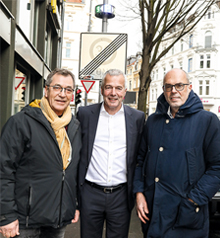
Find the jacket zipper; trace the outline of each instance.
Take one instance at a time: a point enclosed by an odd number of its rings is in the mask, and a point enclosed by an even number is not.
[[[60,207],[59,216],[58,229],[60,227],[61,219],[62,205],[63,191],[65,176],[65,170],[63,170],[62,177],[61,191],[60,200]]]
[[[28,203],[28,207],[26,221],[26,227],[28,227],[29,220],[31,207],[32,201],[32,187],[29,187],[29,194]]]

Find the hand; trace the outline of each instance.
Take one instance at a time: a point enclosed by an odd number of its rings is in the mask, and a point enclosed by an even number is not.
[[[2,233],[4,237],[8,238],[12,237],[16,237],[15,236],[20,234],[19,231],[19,223],[17,219],[16,221],[15,221],[4,226],[1,226],[0,229],[0,233]]]
[[[75,215],[74,219],[72,219],[71,223],[76,223],[78,221],[80,213],[79,210],[76,210],[75,213]]]
[[[136,195],[136,208],[138,216],[142,222],[146,224],[146,220],[148,220],[149,222],[149,218],[145,215],[148,214],[149,214],[149,212],[146,200],[143,194],[143,193],[138,192]]]

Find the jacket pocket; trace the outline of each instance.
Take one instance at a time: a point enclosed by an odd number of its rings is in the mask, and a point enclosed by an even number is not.
[[[178,211],[176,223],[175,222],[174,228],[182,228],[195,229],[199,229],[203,228],[205,219],[204,213],[205,211],[205,206],[200,206],[196,205],[187,199],[185,198],[184,197],[181,201]]]

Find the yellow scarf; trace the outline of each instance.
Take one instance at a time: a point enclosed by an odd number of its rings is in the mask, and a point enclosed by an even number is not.
[[[48,121],[50,122],[56,136],[57,141],[60,149],[63,161],[63,167],[64,171],[67,168],[69,163],[68,159],[70,158],[71,154],[71,145],[66,131],[65,126],[68,125],[71,120],[72,115],[71,112],[70,106],[67,107],[64,112],[62,116],[63,117],[58,117],[58,116],[51,108],[49,104],[47,99],[44,97],[42,97],[40,104],[41,109]]]

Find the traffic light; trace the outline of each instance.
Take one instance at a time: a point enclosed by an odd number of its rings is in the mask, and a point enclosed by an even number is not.
[[[25,101],[25,91],[26,87],[22,87],[22,94],[21,92],[22,95],[21,100]]]
[[[78,86],[75,91],[76,92],[75,95],[75,106],[76,106],[81,103],[81,98],[80,100],[81,96],[81,92],[82,92],[80,88],[79,90]]]

